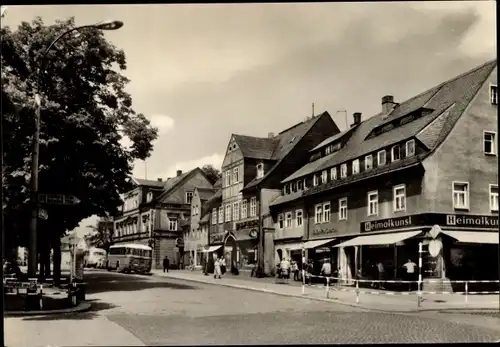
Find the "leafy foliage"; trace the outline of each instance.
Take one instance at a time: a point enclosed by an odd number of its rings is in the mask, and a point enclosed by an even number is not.
[[[202,166],[202,169],[204,172],[212,181],[214,183],[222,177],[221,171],[213,167],[213,166],[209,164]]]
[[[103,216],[114,212],[121,203],[119,194],[130,189],[129,178],[134,160],[147,158],[153,149],[152,143],[157,137],[157,131],[143,114],[137,114],[132,107],[132,97],[124,90],[129,80],[119,72],[126,69],[125,54],[105,39],[102,32],[93,28],[86,28],[67,35],[55,44],[42,61],[43,52],[58,35],[76,26],[73,18],[47,26],[37,17],[32,23],[23,22],[14,32],[8,27],[1,27],[2,45],[1,57],[2,89],[2,108],[4,132],[4,169],[5,219],[8,243],[25,245],[29,219],[29,190],[33,130],[35,110],[34,95],[37,88],[42,100],[39,169],[39,193],[75,194],[81,202],[78,206],[43,206],[48,212],[48,220],[39,222],[39,232],[45,236],[58,237],[77,226],[81,220],[93,215]],[[128,150],[119,143],[124,135],[130,138],[132,145]]]
[[[112,218],[105,217],[99,220],[95,226],[92,225],[86,226],[91,229],[91,232],[85,235],[85,242],[91,247],[105,249],[107,252],[113,241],[112,238],[112,233],[113,227],[112,223]]]

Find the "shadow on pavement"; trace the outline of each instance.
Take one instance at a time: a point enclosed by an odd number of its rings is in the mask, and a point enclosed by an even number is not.
[[[103,302],[99,300],[88,300],[86,301],[92,305],[90,311],[77,313],[53,314],[41,316],[26,317],[22,319],[25,321],[44,321],[67,320],[89,320],[97,317],[99,311],[111,309],[118,306],[111,304]]]

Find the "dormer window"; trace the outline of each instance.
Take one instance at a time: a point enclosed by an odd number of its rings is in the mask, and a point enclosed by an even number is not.
[[[297,191],[297,187],[296,183],[290,183],[290,189],[291,193],[295,193]]]
[[[315,174],[313,176],[313,186],[318,186],[319,182],[318,176]]]
[[[359,164],[359,159],[355,159],[352,163],[352,172],[353,176],[354,174],[358,174],[360,169]]]
[[[396,145],[392,147],[391,152],[391,161],[393,162],[397,161],[401,159],[400,146],[398,145]]]
[[[340,168],[340,174],[341,178],[343,178],[347,177],[347,164],[342,164]]]
[[[297,187],[299,191],[303,190],[304,188],[304,181],[300,180],[297,182]]]
[[[369,155],[365,156],[365,170],[369,170],[372,169],[373,165],[373,159],[372,155]]]
[[[337,180],[337,169],[338,168],[334,167],[330,169],[330,178],[333,182],[333,180]]]
[[[325,169],[323,172],[322,170],[321,179],[321,183],[323,184],[327,183],[328,172]]]
[[[415,155],[415,139],[414,141],[413,139],[406,142],[406,157],[409,157]]]
[[[496,85],[491,85],[490,88],[490,101],[492,105],[496,105],[498,104],[497,87]]]
[[[327,146],[325,149],[325,155],[329,155],[331,152],[331,146]]]
[[[152,201],[153,197],[153,193],[152,192],[148,192],[147,195],[146,201],[148,202]]]
[[[264,167],[263,163],[260,163],[256,166],[257,170],[257,177],[255,178],[260,178],[264,177]]]

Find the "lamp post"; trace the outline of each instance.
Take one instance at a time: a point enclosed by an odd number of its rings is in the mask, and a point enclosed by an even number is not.
[[[39,147],[40,125],[41,101],[39,93],[41,77],[45,69],[44,61],[48,53],[57,42],[64,37],[73,32],[88,28],[92,28],[100,30],[117,30],[123,26],[123,22],[119,21],[106,21],[91,25],[79,26],[66,31],[61,34],[54,39],[43,53],[40,59],[41,63],[36,78],[36,87],[35,102],[36,106],[35,117],[35,128],[33,137],[32,150],[31,186],[31,195],[30,199],[31,205],[31,216],[29,245],[28,274],[31,277],[35,277],[37,272],[37,230],[38,208],[38,195]]]

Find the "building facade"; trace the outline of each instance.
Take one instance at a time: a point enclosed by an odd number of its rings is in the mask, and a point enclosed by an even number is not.
[[[156,181],[132,178],[135,188],[123,195],[124,202],[122,211],[114,216],[113,244],[128,243],[138,243],[151,246],[153,250],[153,268],[162,268],[163,257],[168,256],[172,267],[182,267],[184,263],[184,240],[182,232],[182,225],[190,226],[191,205],[195,189],[211,189],[214,185],[199,167],[186,173],[178,170],[176,177],[170,178],[164,182],[161,178]]]
[[[342,278],[348,279],[357,275],[371,277],[375,262],[382,262],[389,278],[402,278],[401,267],[409,258],[418,264],[420,242],[422,246],[423,265],[421,270],[424,278],[448,279],[498,279],[498,164],[497,125],[497,74],[496,61],[492,61],[445,82],[402,103],[395,103],[392,96],[382,97],[382,111],[363,122],[359,113],[354,114],[353,124],[349,130],[331,137],[311,151],[311,161],[282,181],[282,195],[273,201],[271,210],[276,224],[276,235],[281,237],[294,236],[302,230],[306,241],[301,245],[319,269],[323,260],[329,260]]]
[[[274,270],[274,224],[269,212],[269,203],[280,195],[280,181],[307,162],[309,150],[317,145],[331,134],[340,131],[328,113],[324,112],[277,134],[270,133],[267,138],[262,138],[232,134],[222,166],[222,187],[219,206],[213,206],[210,218],[210,232],[209,236],[210,250],[219,256],[224,256],[228,265],[242,269],[259,268],[259,273],[273,274]]]

